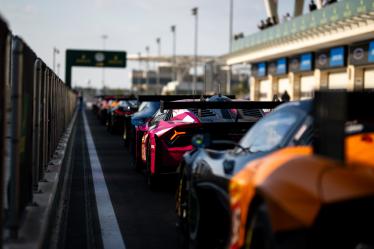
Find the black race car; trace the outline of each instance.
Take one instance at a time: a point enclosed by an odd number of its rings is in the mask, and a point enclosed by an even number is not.
[[[108,113],[107,128],[110,133],[121,134],[123,134],[125,125],[126,118],[130,116],[138,110],[138,103],[136,99],[134,98],[128,98],[122,97],[117,99],[118,103],[117,105],[109,109],[108,108]]]
[[[217,145],[222,149],[222,144],[233,145],[226,141],[210,141],[204,136],[194,138],[195,149],[184,155],[179,169],[180,179],[176,197],[176,209],[180,227],[184,235],[186,245],[190,248],[226,248],[229,244],[231,221],[230,206],[228,194],[228,185],[231,177],[250,161],[268,154],[280,148],[292,145],[301,145],[310,144],[312,139],[312,101],[300,101],[283,104],[268,114],[251,128],[234,148],[228,150],[217,150]]]

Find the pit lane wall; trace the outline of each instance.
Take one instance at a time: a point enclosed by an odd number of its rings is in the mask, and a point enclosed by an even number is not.
[[[0,248],[43,248],[50,236],[48,232],[52,222],[51,218],[55,216],[65,170],[69,157],[69,146],[75,118],[77,94],[64,84],[62,80],[38,57],[22,38],[12,35],[7,24],[0,16],[0,170],[0,238]]]

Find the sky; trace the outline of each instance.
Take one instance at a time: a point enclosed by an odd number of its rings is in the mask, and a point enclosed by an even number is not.
[[[8,23],[13,33],[22,37],[37,54],[42,59],[52,68],[53,58],[53,47],[58,48],[60,52],[56,58],[57,63],[61,65],[59,71],[60,77],[64,79],[65,63],[65,50],[70,48],[79,49],[103,49],[103,43],[102,34],[108,35],[104,46],[109,50],[123,50],[130,54],[136,54],[140,52],[144,55],[146,46],[150,46],[150,54],[157,54],[157,47],[156,38],[161,37],[161,54],[170,55],[172,51],[172,34],[170,30],[171,25],[176,25],[177,43],[177,54],[192,55],[194,50],[194,18],[190,12],[193,7],[199,7],[198,38],[198,55],[221,55],[228,52],[229,22],[229,0],[62,0],[0,0],[0,14]],[[263,0],[234,0],[234,21],[233,28],[234,34],[241,32],[248,34],[256,32],[258,21],[267,17]],[[102,88],[102,68],[92,68],[74,67],[72,80],[73,86],[90,86]],[[105,85],[112,88],[130,88],[129,72],[133,69],[139,69],[139,62],[129,62],[126,69],[105,69]],[[279,11],[280,15],[288,12],[292,13],[293,0],[279,0]],[[140,65],[144,69],[145,65]]]

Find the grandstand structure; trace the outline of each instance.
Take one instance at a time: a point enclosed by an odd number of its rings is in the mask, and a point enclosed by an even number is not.
[[[303,15],[304,0],[295,0],[293,17],[289,20],[282,22],[239,39],[233,40],[231,53],[223,55],[220,59],[224,60],[227,65],[251,64],[250,91],[251,100],[271,100],[275,95],[279,96],[287,91],[293,100],[312,97],[315,89],[337,89],[360,90],[366,88],[374,88],[374,0],[342,0],[323,6],[321,1],[316,1],[317,9]],[[276,0],[264,0],[268,17],[278,17]]]

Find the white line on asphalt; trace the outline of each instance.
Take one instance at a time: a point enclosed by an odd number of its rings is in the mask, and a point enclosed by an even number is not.
[[[86,114],[82,110],[84,123],[86,141],[88,149],[91,167],[97,207],[100,225],[102,239],[104,248],[107,249],[126,249],[119,227],[106,184],[102,169],[97,153],[90,129],[88,125]]]

